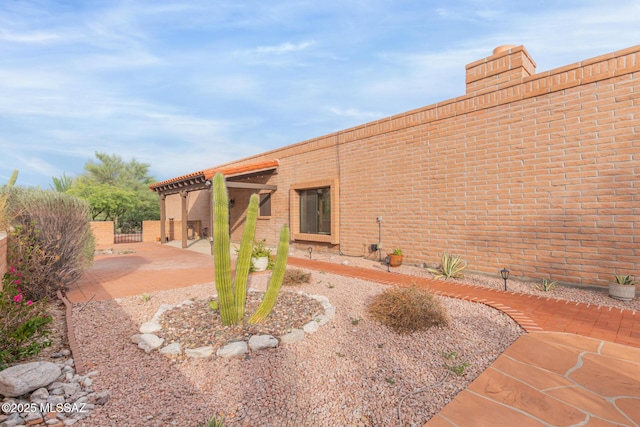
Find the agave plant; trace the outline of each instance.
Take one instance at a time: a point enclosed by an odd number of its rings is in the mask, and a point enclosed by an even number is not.
[[[462,261],[460,256],[455,256],[444,252],[442,256],[441,264],[438,269],[432,269],[430,268],[427,270],[434,274],[434,278],[458,278],[463,276],[462,272],[467,266],[466,262]]]
[[[616,274],[615,276],[615,280],[617,284],[619,284],[627,286],[632,286],[636,285],[634,280],[630,275]]]

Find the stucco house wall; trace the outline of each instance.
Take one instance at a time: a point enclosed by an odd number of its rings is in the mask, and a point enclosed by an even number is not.
[[[506,266],[514,276],[587,285],[607,285],[615,273],[636,274],[640,271],[640,101],[640,45],[535,75],[535,63],[524,47],[506,46],[486,58],[467,65],[467,93],[463,96],[223,165],[232,166],[278,158],[278,172],[266,181],[279,187],[272,195],[272,217],[259,221],[257,234],[275,245],[281,225],[292,224],[293,244],[305,248],[310,245],[350,255],[371,256],[370,244],[379,242],[379,230],[384,253],[396,247],[404,249],[405,262],[437,264],[444,250],[466,259],[470,269],[491,274]],[[332,207],[336,229],[330,238],[307,239],[295,232],[299,210],[296,192],[319,183],[337,188]],[[232,220],[240,223],[246,204],[242,195],[232,210]]]

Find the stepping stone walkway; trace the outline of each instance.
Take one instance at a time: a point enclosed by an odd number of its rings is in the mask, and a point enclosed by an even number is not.
[[[208,358],[215,352],[218,357],[224,358],[243,357],[250,351],[254,352],[266,349],[275,348],[280,344],[291,344],[303,340],[306,334],[316,333],[320,327],[326,324],[335,317],[335,306],[331,305],[329,300],[326,296],[318,295],[310,295],[301,291],[297,293],[321,303],[325,312],[304,325],[302,329],[294,329],[289,333],[282,335],[279,339],[270,335],[252,335],[248,341],[238,341],[229,343],[216,350],[211,345],[194,349],[184,349],[184,353],[187,357],[196,358]],[[167,304],[162,304],[151,319],[140,326],[140,334],[135,334],[129,339],[141,349],[148,353],[158,350],[160,354],[169,357],[183,355],[183,350],[180,343],[172,343],[163,347],[164,339],[155,334],[162,331],[162,327],[159,320],[165,312],[183,306],[193,304],[192,300],[185,300],[175,306]]]

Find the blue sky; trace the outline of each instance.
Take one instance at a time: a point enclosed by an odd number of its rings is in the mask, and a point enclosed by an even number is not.
[[[463,95],[466,64],[489,56],[495,47],[505,44],[525,45],[540,72],[640,44],[640,4],[637,0],[595,1],[427,0],[267,1],[167,0],[130,1],[34,0],[3,0],[0,4],[0,184],[5,183],[13,169],[19,169],[18,185],[49,187],[53,176],[82,174],[84,164],[100,151],[151,164],[151,174],[160,181]]]

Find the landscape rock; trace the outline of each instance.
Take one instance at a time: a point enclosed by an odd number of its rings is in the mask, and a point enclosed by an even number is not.
[[[239,341],[237,342],[233,342],[226,345],[217,350],[217,356],[224,358],[229,358],[243,356],[248,350],[247,343],[243,341]]]
[[[96,392],[94,397],[95,399],[95,404],[100,405],[105,405],[109,399],[110,398],[110,394],[109,390],[105,390],[97,393]]]
[[[213,347],[209,346],[204,346],[206,347],[201,347],[193,349],[185,349],[185,353],[188,357],[199,358],[206,358],[212,355],[214,350]]]
[[[307,333],[314,333],[319,330],[319,326],[318,322],[314,321],[310,321],[312,322],[309,322],[303,326],[303,331]]]
[[[39,388],[32,393],[30,397],[31,402],[45,401],[49,396],[49,392],[47,388],[41,387],[43,388]]]
[[[335,310],[336,312],[335,306],[328,306],[330,307],[325,307],[325,316],[327,316],[331,321],[335,316]]]
[[[284,344],[288,344],[297,342],[303,340],[305,335],[304,331],[301,329],[293,329],[290,333],[282,335],[280,338],[280,342]]]
[[[248,345],[251,351],[256,351],[268,348],[273,348],[277,347],[279,343],[277,339],[270,335],[253,335],[249,340]]]
[[[323,326],[328,323],[331,319],[326,315],[323,314],[316,317],[315,321],[317,322],[319,326]]]
[[[137,346],[142,349],[147,353],[151,353],[150,352],[160,348],[164,342],[164,339],[157,336],[153,334],[143,334],[140,336],[140,340]]]
[[[180,355],[182,352],[182,348],[180,343],[176,342],[175,342],[164,347],[159,350],[160,353],[166,355]]]
[[[47,386],[58,379],[62,373],[59,366],[50,362],[33,362],[12,366],[0,372],[0,394],[7,397],[16,397],[40,388]]]
[[[144,323],[141,325],[139,330],[141,334],[152,334],[161,330],[163,328],[162,327],[159,322],[153,320]]]
[[[162,304],[158,309],[154,315],[152,319],[154,321],[158,321],[158,320],[162,314],[163,314],[167,311],[171,310],[175,307],[174,306],[169,304]]]

